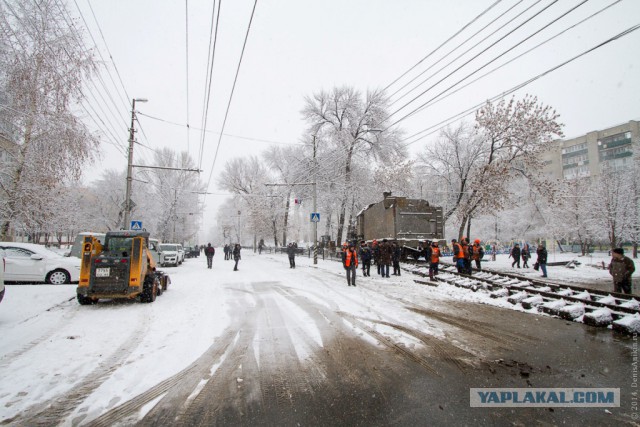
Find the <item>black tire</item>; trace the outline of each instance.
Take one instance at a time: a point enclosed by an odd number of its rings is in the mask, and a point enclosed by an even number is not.
[[[141,295],[141,302],[148,303],[154,302],[158,294],[158,281],[153,278],[146,278],[143,287],[143,291]]]
[[[65,270],[61,269],[57,269],[48,273],[45,280],[47,284],[51,284],[55,285],[62,284],[70,284],[70,274]]]
[[[92,299],[92,298],[77,294],[77,299],[80,305],[92,305],[97,303],[97,300]]]

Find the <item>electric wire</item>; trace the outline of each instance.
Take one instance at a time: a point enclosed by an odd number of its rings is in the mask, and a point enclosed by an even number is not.
[[[382,89],[382,91],[386,91],[390,87],[414,69],[433,54],[439,50],[443,46],[453,39],[477,20],[499,3],[502,1],[498,0],[491,5],[481,13],[465,25],[441,44],[429,53],[397,78]]]
[[[389,95],[389,98],[393,97],[406,87],[439,63],[445,59],[451,54],[463,46],[469,41],[478,35],[501,18],[506,15],[524,0],[520,0],[484,26],[455,47],[431,65],[402,86],[394,92]],[[394,104],[414,90],[423,83],[420,83],[415,87],[406,92],[406,93],[391,103],[392,106]],[[490,34],[489,36],[495,34],[499,29]],[[518,15],[511,19],[517,19],[519,15]]]
[[[502,98],[515,92],[520,89],[578,59],[608,44],[632,33],[640,28],[640,23],[633,26],[610,38],[553,67],[503,92],[488,99],[488,100],[474,106],[462,112],[452,116],[414,135],[415,136],[419,134],[431,131],[412,141],[404,144],[404,147],[411,145],[440,130],[448,125],[473,112],[476,111],[488,102],[493,102],[498,99]]]
[[[235,75],[226,110],[215,153],[212,163],[206,189],[208,190],[210,185],[219,150],[221,143],[224,130],[230,109],[233,97],[239,74],[246,47],[258,0],[255,0],[245,36],[241,53]]]
[[[573,29],[603,12],[622,1],[623,0],[615,0],[615,1],[594,13],[550,37],[506,62],[492,69],[473,80],[441,97],[438,98],[419,108],[416,112],[416,114],[432,106],[478,81],[487,76],[535,50],[565,33]]]

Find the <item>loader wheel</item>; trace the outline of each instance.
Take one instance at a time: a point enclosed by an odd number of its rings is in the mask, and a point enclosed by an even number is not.
[[[141,302],[149,303],[154,302],[158,293],[158,283],[156,279],[150,278],[146,278],[143,287],[143,291],[141,295]]]
[[[80,305],[92,305],[97,303],[99,301],[98,300],[78,294],[77,295],[77,299]]]

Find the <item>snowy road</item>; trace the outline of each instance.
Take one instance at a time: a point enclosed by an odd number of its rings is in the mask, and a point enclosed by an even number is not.
[[[339,263],[321,260],[316,268],[308,258],[297,258],[297,269],[290,269],[284,256],[244,254],[238,272],[232,271],[232,262],[216,257],[211,271],[202,258],[188,260],[182,267],[166,269],[173,281],[168,291],[151,304],[106,301],[93,306],[79,306],[75,300],[75,286],[9,286],[0,308],[1,341],[0,346],[0,423],[11,425],[333,425],[369,425],[484,424],[529,423],[532,418],[552,424],[580,425],[586,415],[600,425],[630,423],[629,408],[632,339],[577,324],[477,303],[478,296],[465,290],[435,288],[416,284],[408,274],[390,279],[358,277],[358,287],[348,287]],[[602,408],[510,409],[469,408],[469,387],[613,387],[621,389],[622,407],[605,412]]]

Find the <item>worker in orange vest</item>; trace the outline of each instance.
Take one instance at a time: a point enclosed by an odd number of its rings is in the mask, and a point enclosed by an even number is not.
[[[435,275],[438,275],[438,271],[440,254],[440,250],[438,246],[438,241],[433,241],[431,245],[431,252],[429,272],[429,276],[431,281],[435,281]]]
[[[475,239],[473,244],[471,248],[471,257],[475,262],[476,267],[480,272],[481,268],[481,261],[484,255],[484,250],[480,244],[481,243],[480,239]]]
[[[451,239],[453,254],[453,260],[459,273],[464,273],[465,266],[464,263],[464,258],[465,256],[461,245],[457,241],[456,239]]]
[[[358,258],[354,243],[350,243],[345,251],[343,249],[342,258],[343,265],[346,271],[346,274],[348,286],[356,286],[356,275],[358,264]]]

